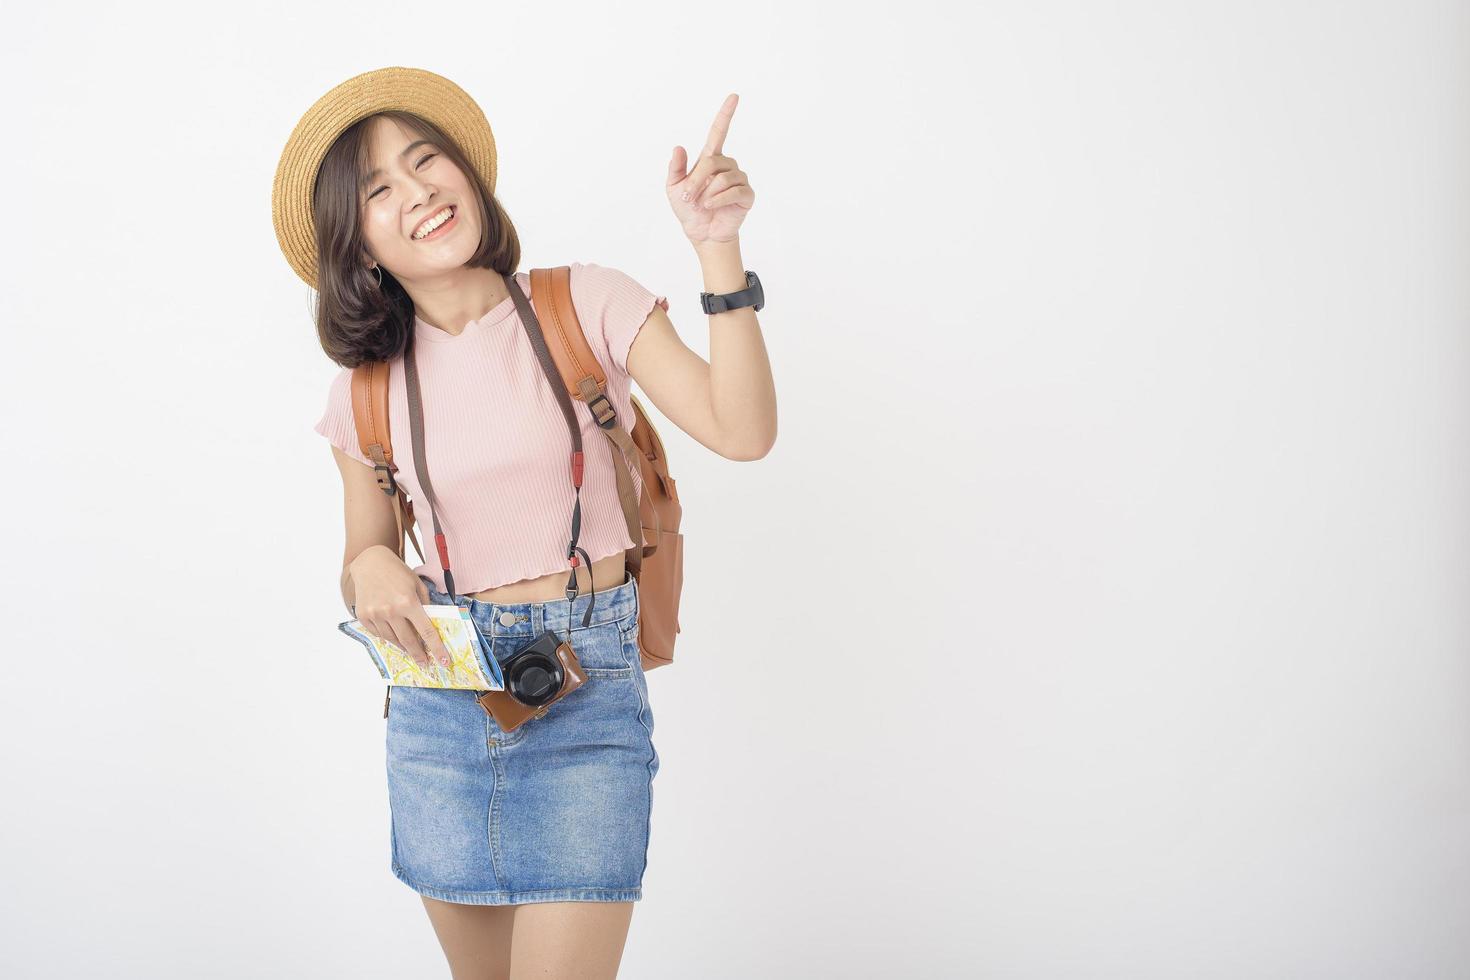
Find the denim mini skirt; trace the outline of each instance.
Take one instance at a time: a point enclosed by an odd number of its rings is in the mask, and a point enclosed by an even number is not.
[[[570,642],[588,681],[535,717],[506,733],[478,703],[475,691],[396,686],[391,689],[386,727],[386,766],[391,816],[391,863],[393,874],[422,895],[452,903],[497,905],[560,901],[635,901],[641,899],[651,826],[652,786],[660,761],[652,739],[654,721],[639,649],[637,584],[630,574],[622,585],[597,591],[590,625],[581,625],[592,596],[527,603],[492,603],[458,595],[456,604],[468,609],[490,652],[502,665],[548,628],[567,638],[570,608]],[[451,599],[422,576],[433,604],[449,604]]]

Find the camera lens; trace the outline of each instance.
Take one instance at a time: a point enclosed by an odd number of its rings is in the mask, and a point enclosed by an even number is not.
[[[550,673],[538,665],[531,665],[519,676],[522,692],[531,698],[538,699],[553,689],[553,679]]]
[[[506,681],[508,691],[514,699],[529,706],[539,706],[549,703],[556,698],[564,682],[564,678],[560,663],[538,652],[523,652],[513,659],[508,666]]]

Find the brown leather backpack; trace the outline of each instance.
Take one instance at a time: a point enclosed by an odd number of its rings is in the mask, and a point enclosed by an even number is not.
[[[640,655],[646,672],[673,661],[683,577],[683,536],[679,529],[682,511],[674,478],[669,475],[663,444],[640,401],[630,393],[635,418],[629,434],[606,395],[606,378],[586,339],[571,298],[569,266],[531,270],[531,298],[535,317],[545,328],[547,345],[570,398],[586,403],[612,444],[619,496],[631,539],[643,544],[626,551],[626,565],[638,584]],[[352,408],[361,452],[373,461],[379,487],[393,499],[398,529],[397,553],[403,559],[405,532],[423,563],[425,559],[414,530],[413,502],[396,480],[388,412],[388,362],[372,362],[355,367],[351,381]],[[635,501],[629,457],[638,460],[642,477],[642,496]]]

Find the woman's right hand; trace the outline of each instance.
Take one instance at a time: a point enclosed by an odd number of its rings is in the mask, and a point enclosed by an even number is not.
[[[439,633],[422,607],[430,602],[427,586],[392,550],[382,546],[374,546],[365,550],[351,562],[350,573],[353,589],[355,616],[370,633],[405,650],[419,666],[428,669],[435,660],[446,667],[451,664],[451,656]]]

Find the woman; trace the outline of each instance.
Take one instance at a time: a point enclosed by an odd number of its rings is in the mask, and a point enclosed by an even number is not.
[[[419,892],[455,976],[615,976],[646,864],[653,782],[659,763],[637,636],[637,584],[624,566],[632,542],[619,502],[608,442],[584,402],[575,405],[587,452],[580,496],[582,563],[567,560],[568,517],[575,501],[568,475],[568,423],[529,342],[512,289],[531,295],[515,229],[494,195],[496,156],[490,126],[469,96],[443,77],[414,69],[388,68],[351,78],[318,100],[292,133],[276,175],[274,209],[278,238],[293,269],[318,292],[317,329],[324,350],[339,366],[318,431],[329,439],[344,485],[346,536],[341,594],[368,630],[408,650],[422,664],[448,655],[422,606],[455,602],[467,607],[493,656],[503,663],[546,629],[568,637],[589,679],[539,717],[504,732],[468,690],[393,687],[386,735],[393,873]],[[656,407],[695,440],[730,460],[760,459],[775,441],[775,388],[752,305],[710,314],[711,361],[684,346],[666,313],[668,303],[613,267],[571,262],[571,296],[620,418],[631,426],[630,381],[636,379]],[[724,102],[694,169],[676,146],[665,179],[668,200],[700,263],[706,292],[750,302],[737,234],[755,194],[722,145],[738,97]],[[348,382],[354,365],[388,361],[390,428],[395,437],[397,477],[416,504],[427,501],[454,554],[449,580],[437,562],[408,567],[393,511],[356,439]],[[408,442],[406,350],[420,389],[431,498],[424,497]]]

